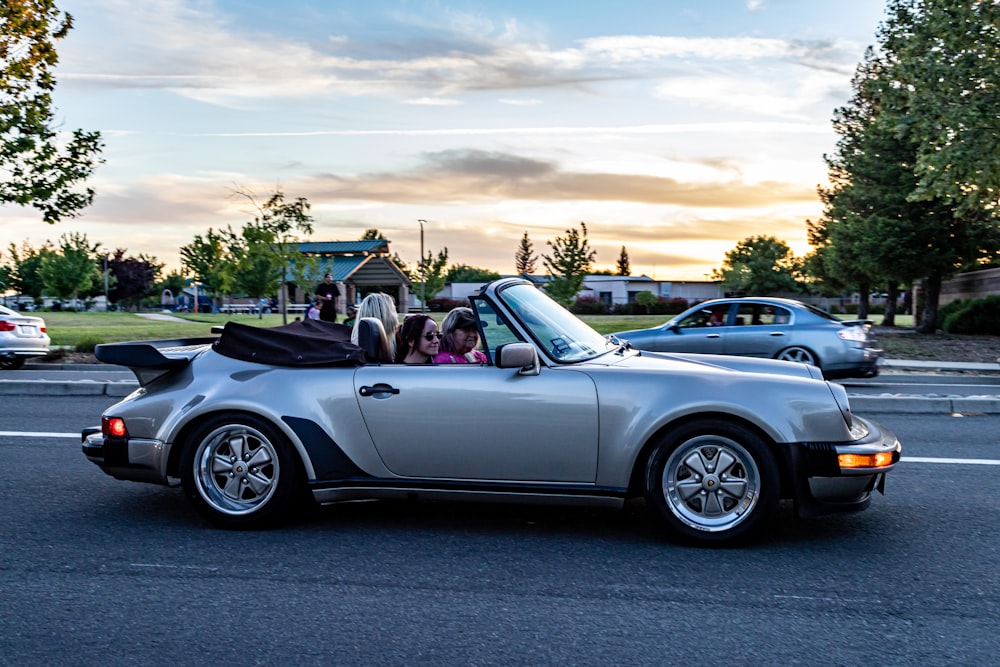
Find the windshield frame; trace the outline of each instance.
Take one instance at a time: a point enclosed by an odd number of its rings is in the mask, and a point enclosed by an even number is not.
[[[497,297],[513,318],[543,353],[554,362],[561,364],[569,364],[588,361],[615,350],[619,347],[555,301],[541,290],[529,283],[516,283],[505,287],[497,292]]]

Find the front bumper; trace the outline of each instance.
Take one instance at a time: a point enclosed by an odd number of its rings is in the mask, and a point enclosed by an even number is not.
[[[878,423],[855,416],[852,418],[867,428],[867,434],[855,441],[843,443],[800,443],[786,449],[788,469],[792,472],[789,480],[800,517],[812,517],[843,512],[852,512],[865,509],[870,503],[872,490],[884,493],[886,475],[900,461],[901,445],[893,433]],[[840,466],[841,455],[869,456],[884,453],[889,456],[890,463],[877,467],[845,468]]]
[[[117,479],[160,484],[170,484],[166,472],[170,448],[169,444],[156,440],[132,438],[119,438],[102,436],[100,427],[93,427],[82,430],[82,451],[85,456],[107,474]]]

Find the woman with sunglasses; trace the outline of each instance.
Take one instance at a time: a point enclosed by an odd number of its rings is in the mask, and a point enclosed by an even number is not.
[[[396,348],[396,363],[415,364],[425,364],[430,362],[439,352],[441,334],[438,330],[437,324],[430,316],[423,314],[417,314],[406,318],[399,330]]]

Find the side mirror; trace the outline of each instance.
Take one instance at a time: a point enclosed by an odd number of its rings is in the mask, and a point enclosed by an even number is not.
[[[540,371],[540,364],[537,352],[534,346],[528,343],[518,342],[503,344],[495,350],[496,367],[503,368],[519,368],[519,375],[538,375]]]

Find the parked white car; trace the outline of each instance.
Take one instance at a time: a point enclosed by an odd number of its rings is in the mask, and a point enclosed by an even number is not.
[[[13,370],[20,369],[28,358],[48,355],[50,348],[50,339],[47,333],[44,320],[39,317],[23,314],[0,305],[0,370]]]

